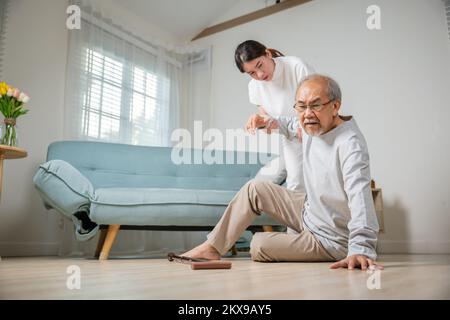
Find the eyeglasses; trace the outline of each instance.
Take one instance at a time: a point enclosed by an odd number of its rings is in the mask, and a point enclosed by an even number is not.
[[[296,103],[293,107],[294,109],[300,113],[304,113],[308,108],[312,111],[315,112],[319,112],[327,105],[335,100],[336,99],[332,99],[327,102],[322,104],[318,104],[308,105],[298,104]]]

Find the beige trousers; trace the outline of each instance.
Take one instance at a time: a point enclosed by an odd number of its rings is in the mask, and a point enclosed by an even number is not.
[[[282,224],[298,232],[298,234],[289,234],[282,232],[261,232],[255,233],[250,245],[250,253],[253,260],[266,262],[273,261],[334,261],[335,259],[324,249],[322,245],[307,228],[303,228],[302,211],[305,199],[305,193],[292,191],[270,182],[252,180],[245,184],[229,204],[219,222],[208,236],[207,243],[211,244],[221,255],[227,252],[235,243],[241,235],[257,216],[264,212]]]

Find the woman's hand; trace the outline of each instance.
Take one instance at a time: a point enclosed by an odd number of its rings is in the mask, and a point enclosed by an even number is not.
[[[267,134],[271,134],[272,130],[278,129],[278,122],[276,120],[272,119],[270,119],[268,123],[264,129]]]
[[[248,133],[254,134],[258,128],[263,128],[265,127],[270,123],[268,122],[272,122],[270,117],[258,115],[259,114],[252,114],[254,115],[250,116],[248,120],[245,128]]]
[[[363,255],[353,255],[334,263],[330,267],[331,269],[346,268],[350,269],[348,270],[352,270],[355,268],[360,268],[364,271],[368,268],[372,270],[374,269],[378,269],[382,270],[385,268],[381,265],[376,263],[371,259]]]

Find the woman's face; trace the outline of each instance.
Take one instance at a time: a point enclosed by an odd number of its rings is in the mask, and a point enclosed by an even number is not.
[[[261,81],[268,81],[272,80],[275,67],[275,64],[269,51],[265,55],[261,56],[250,61],[244,63],[243,66],[244,71],[250,75],[253,79]]]

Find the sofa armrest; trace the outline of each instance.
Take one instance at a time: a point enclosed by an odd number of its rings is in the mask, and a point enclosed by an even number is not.
[[[90,181],[75,168],[67,162],[60,160],[51,160],[39,166],[39,168],[33,179],[34,184],[44,201],[47,208],[52,207],[56,207],[66,216],[71,219],[71,215],[77,212],[82,208],[89,207],[94,194],[94,189]]]

